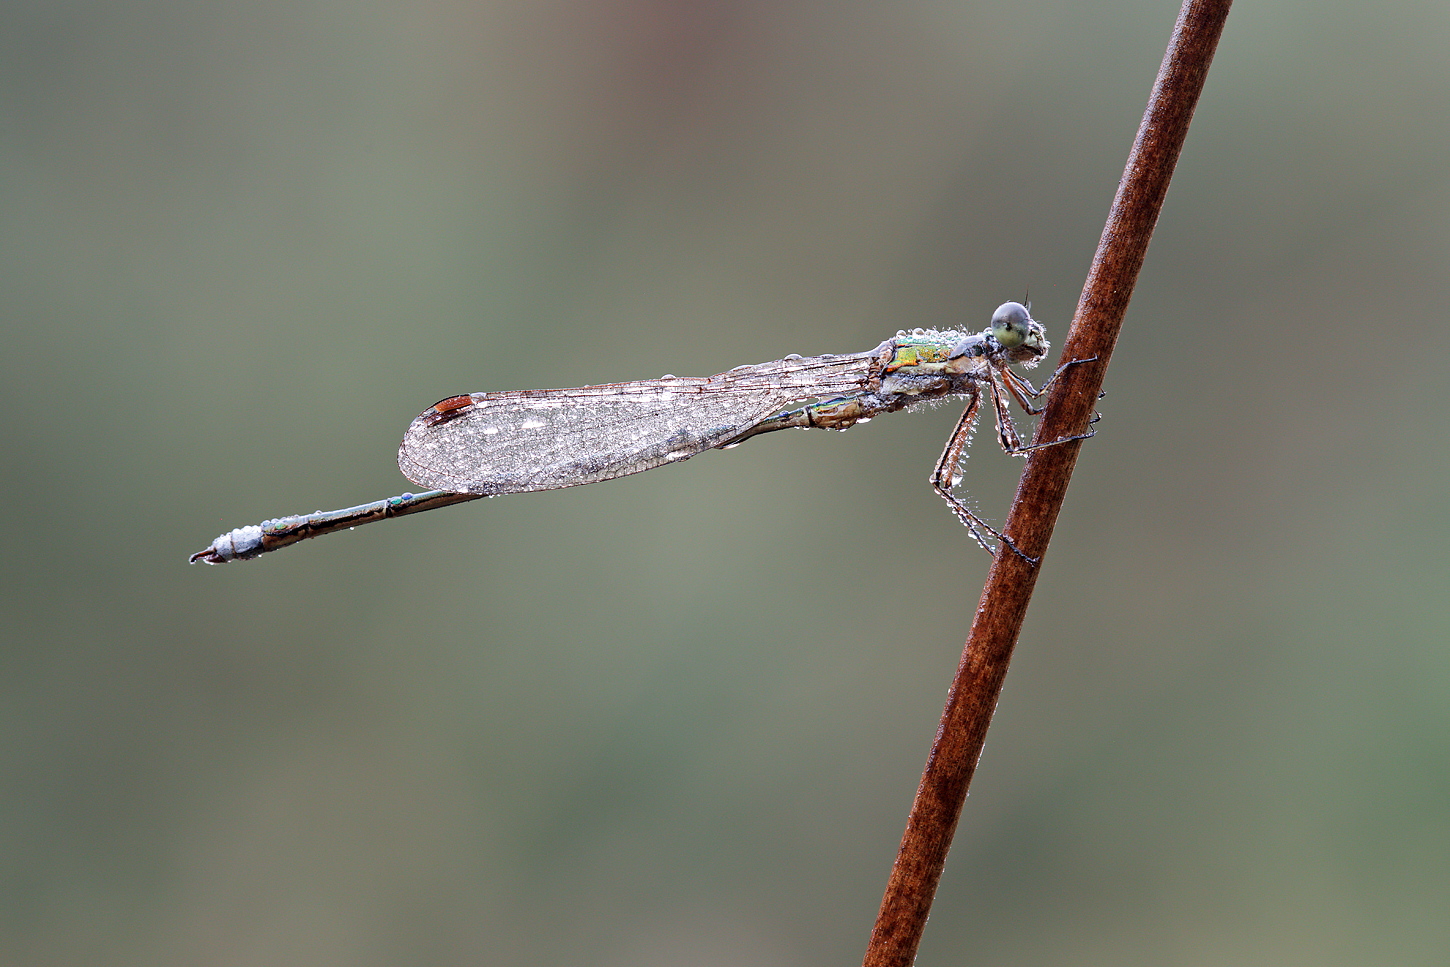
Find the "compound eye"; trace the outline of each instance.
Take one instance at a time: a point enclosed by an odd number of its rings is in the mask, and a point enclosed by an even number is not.
[[[1009,302],[999,306],[993,315],[991,327],[992,335],[1004,349],[1013,349],[1023,344],[1029,333],[1030,314],[1025,306],[1016,302]]]

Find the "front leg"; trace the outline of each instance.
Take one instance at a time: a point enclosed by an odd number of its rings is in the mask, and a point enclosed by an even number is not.
[[[1097,356],[1068,361],[1059,366],[1039,390],[1030,381],[1003,365],[999,370],[1007,387],[1022,408],[1031,415],[1039,415],[1044,408],[1034,406],[1033,401],[1048,393],[1060,376],[1072,366],[1097,360]]]
[[[1011,417],[1010,405],[999,387],[997,379],[992,379],[994,409],[996,413],[999,440],[1005,452],[1013,455],[1024,456],[1032,451],[1076,440],[1086,439],[1096,435],[1094,430],[1042,443],[1023,445]],[[1048,392],[1055,381],[1070,366],[1095,360],[1095,356],[1064,363],[1040,389],[1035,389],[1030,382],[1004,366],[992,374],[1001,376],[1001,382],[1029,415],[1040,415],[1046,408],[1032,405],[1031,400]],[[1099,418],[1096,414],[1089,425],[1096,423]]]

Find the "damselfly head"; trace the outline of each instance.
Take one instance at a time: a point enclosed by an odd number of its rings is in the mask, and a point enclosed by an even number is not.
[[[1007,362],[1019,364],[1031,368],[1047,354],[1049,346],[1044,327],[1037,321],[1032,319],[1026,306],[1016,302],[1009,302],[1002,305],[994,312],[989,333],[1003,352]]]

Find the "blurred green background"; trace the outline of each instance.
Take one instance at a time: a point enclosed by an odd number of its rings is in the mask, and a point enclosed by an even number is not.
[[[0,295],[4,324],[3,726],[0,730],[0,961],[8,965],[831,965],[858,962],[988,562],[926,485],[955,409],[884,418],[846,434],[785,433],[605,486],[504,498],[380,525],[221,569],[185,565],[219,530],[402,492],[394,447],[415,413],[452,393],[713,372],[786,354],[863,351],[903,326],[983,327],[996,304],[1028,293],[1059,346],[1174,19],[1174,4],[608,2],[127,4],[20,0],[0,13]],[[930,923],[920,964],[1441,964],[1450,941],[1450,650],[1447,646],[1445,318],[1450,241],[1450,7],[1440,3],[1241,3],[1232,15],[1112,366],[1099,436],[1085,447]],[[979,435],[967,484],[985,515],[1001,520],[1019,467]]]

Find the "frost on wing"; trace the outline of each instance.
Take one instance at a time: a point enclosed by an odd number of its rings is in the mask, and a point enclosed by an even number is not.
[[[451,397],[425,411],[410,425],[399,452],[399,469],[417,486],[460,493],[497,494],[552,489],[601,481],[681,460],[722,444],[770,416],[800,400],[862,391],[878,374],[881,349],[867,353],[787,359],[738,368],[709,378],[677,377],[559,390],[512,391]]]

